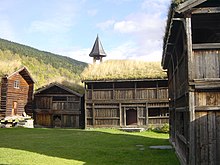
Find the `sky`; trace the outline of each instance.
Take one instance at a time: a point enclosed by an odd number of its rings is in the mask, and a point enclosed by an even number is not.
[[[97,34],[100,39],[107,56],[102,60],[119,59],[132,59],[148,61],[160,61],[162,56],[162,48],[168,10],[171,0],[0,0],[0,38],[26,45],[41,50],[50,52],[61,55],[67,56],[83,62],[92,63],[92,59],[89,55],[95,41]]]

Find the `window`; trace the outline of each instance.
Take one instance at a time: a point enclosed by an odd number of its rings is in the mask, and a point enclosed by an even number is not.
[[[14,83],[14,88],[19,88],[20,85],[20,81],[19,80],[15,80]]]

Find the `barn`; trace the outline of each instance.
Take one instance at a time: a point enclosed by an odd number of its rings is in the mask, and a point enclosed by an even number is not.
[[[35,125],[47,127],[62,127],[79,128],[83,127],[83,116],[81,104],[82,99],[82,95],[65,86],[61,84],[56,83],[52,83],[42,88],[41,88],[35,92],[34,97],[34,113]]]
[[[170,114],[170,124],[171,128],[170,135],[170,140],[173,144],[182,164],[198,165],[203,164],[220,164],[220,90],[220,8],[220,1],[214,0],[190,0],[179,3],[181,1],[174,1],[171,6],[168,18],[166,31],[164,39],[162,65],[168,72],[168,79]]]
[[[32,99],[33,95],[34,81],[26,67],[24,67],[9,75],[4,75],[1,80],[0,86],[1,92],[0,116],[0,118],[4,118],[8,116],[21,116],[25,113],[31,116],[32,116]]]

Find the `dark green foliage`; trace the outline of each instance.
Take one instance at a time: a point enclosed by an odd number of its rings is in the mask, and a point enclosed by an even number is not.
[[[0,49],[4,51],[6,50],[10,50],[13,53],[19,54],[22,57],[32,57],[38,60],[39,61],[41,61],[46,64],[50,64],[52,66],[57,69],[62,68],[64,68],[76,74],[80,74],[84,69],[87,65],[86,63],[75,60],[68,57],[57,55],[49,52],[41,51],[31,47],[16,43],[2,39],[0,39]]]
[[[8,41],[0,39],[0,76],[7,74],[9,75],[19,69],[23,66],[27,67],[32,77],[35,81],[35,89],[39,88],[52,82],[57,82],[63,84],[80,93],[84,92],[82,84],[80,80],[80,75],[81,73],[87,65],[86,63],[80,62],[67,57],[52,54],[52,53],[45,52],[26,46]]]
[[[169,133],[169,124],[167,123],[163,124],[162,126],[158,127],[149,127],[148,130],[149,130],[160,133]]]

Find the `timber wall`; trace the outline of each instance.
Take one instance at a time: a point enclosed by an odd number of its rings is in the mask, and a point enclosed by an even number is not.
[[[159,87],[156,85],[157,81],[153,82],[155,87],[142,87],[135,82],[126,82],[116,83],[112,82],[105,86],[105,83],[101,82],[85,82],[87,86],[85,92],[85,123],[86,127],[116,127],[135,126],[137,127],[160,126],[165,123],[169,123],[168,108],[168,87],[165,87],[168,81],[164,80],[164,84]],[[129,117],[130,113],[133,113],[134,118]],[[141,83],[152,83],[147,81]],[[131,121],[128,120],[133,120],[133,124]],[[96,86],[100,86],[97,89]]]
[[[81,120],[81,114],[82,116],[81,109],[81,97],[73,94],[67,93],[66,92],[62,93],[62,90],[58,90],[57,89],[58,93],[50,93],[50,89],[47,91],[42,93],[36,94],[35,95],[35,106],[34,110],[35,122],[36,125],[40,125],[46,127],[66,127],[79,128],[83,127]]]

